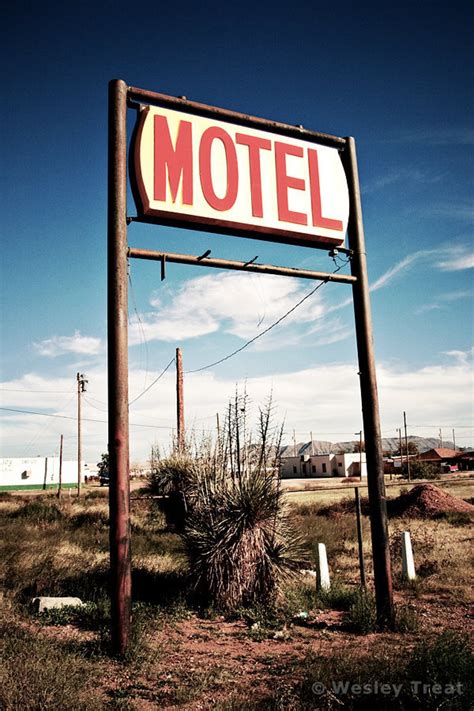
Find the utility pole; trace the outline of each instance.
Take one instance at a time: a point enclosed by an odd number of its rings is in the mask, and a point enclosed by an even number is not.
[[[81,461],[82,457],[81,420],[81,394],[86,391],[86,385],[88,382],[85,378],[84,374],[77,372],[77,390],[78,402],[77,407],[78,433],[77,437],[78,447],[78,452],[77,454],[78,458],[77,491],[77,496],[80,497],[81,493]]]
[[[440,447],[441,448],[443,448],[443,443],[442,430],[440,427],[439,431]]]
[[[47,486],[47,482],[48,464],[48,457],[45,457],[45,466],[44,473],[43,490],[46,490]]]
[[[63,450],[63,434],[61,434],[60,437],[60,445],[59,466],[59,482],[57,495],[58,499],[61,497],[62,489],[62,472]]]
[[[401,428],[397,428],[397,430],[399,434],[399,444],[400,464],[400,474],[402,471],[403,460],[402,449],[402,430]]]
[[[455,436],[455,432],[454,427],[452,431],[453,443],[453,449],[456,450],[456,443]]]
[[[360,479],[362,483],[362,440],[363,430],[361,430],[357,433],[354,433],[357,435],[358,433],[359,437],[359,451],[360,455],[359,459],[360,473]]]
[[[359,491],[359,487],[354,488],[355,493],[356,517],[358,542],[359,562],[360,571],[361,585],[364,589],[366,587],[366,583],[365,566],[363,550],[362,524],[361,517],[361,508]]]
[[[311,444],[311,456],[315,455],[314,454],[313,443],[313,432],[310,432]]]
[[[411,474],[409,457],[408,450],[407,424],[406,421],[406,413],[405,411],[403,412],[404,422],[405,444],[406,448],[406,457],[407,469],[408,481],[411,481]]]
[[[179,453],[184,453],[185,445],[184,412],[183,385],[183,376],[182,353],[181,348],[176,348],[176,379],[177,401],[177,447]]]

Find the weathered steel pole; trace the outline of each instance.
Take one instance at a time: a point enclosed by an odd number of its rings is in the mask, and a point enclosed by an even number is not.
[[[183,378],[182,352],[180,348],[176,348],[176,378],[177,400],[177,447],[179,453],[183,453],[185,448],[185,435],[184,412]]]
[[[359,491],[359,487],[355,487],[356,524],[357,524],[358,547],[359,557],[359,563],[360,571],[361,585],[364,589],[366,587],[366,583],[365,566],[363,548],[362,526],[361,513],[361,508]]]
[[[127,85],[121,80],[114,80],[109,83],[108,192],[108,383],[110,479],[109,494],[110,526],[111,612],[111,632],[113,649],[119,654],[124,654],[128,647],[131,617],[131,567],[129,457],[128,386],[128,296],[127,273],[126,166],[127,147],[126,126]]]
[[[348,183],[350,199],[350,215],[348,229],[348,247],[353,250],[353,257],[351,261],[351,273],[358,278],[352,287],[353,295],[361,394],[366,450],[367,470],[376,602],[378,624],[383,627],[393,626],[394,618],[393,595],[388,533],[387,513],[377,386],[372,331],[372,325],[360,191],[355,142],[350,136],[346,141],[346,146],[341,155]]]

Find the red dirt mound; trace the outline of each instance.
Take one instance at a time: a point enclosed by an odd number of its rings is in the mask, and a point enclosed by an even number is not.
[[[421,484],[414,487],[409,491],[392,500],[387,500],[387,508],[390,516],[408,516],[418,518],[435,518],[441,515],[449,512],[462,513],[470,513],[474,514],[474,506],[461,499],[454,496],[431,484]]]

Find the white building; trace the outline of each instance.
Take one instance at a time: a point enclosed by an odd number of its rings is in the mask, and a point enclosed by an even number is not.
[[[306,455],[287,457],[281,458],[280,476],[285,479],[294,478],[347,477],[360,477],[360,463],[362,458],[362,477],[367,476],[366,459],[365,453],[363,451],[362,456],[358,453],[330,454]]]
[[[59,483],[59,457],[35,457],[33,458],[6,458],[0,459],[0,490],[29,488],[31,489],[57,487]],[[77,461],[62,461],[62,484],[67,487],[77,485],[78,468]],[[81,478],[83,482],[88,473],[87,465],[81,464]]]

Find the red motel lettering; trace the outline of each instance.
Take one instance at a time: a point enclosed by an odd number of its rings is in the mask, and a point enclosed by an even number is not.
[[[316,242],[339,243],[343,241],[348,212],[347,184],[337,151],[302,139],[285,137],[277,133],[240,126],[172,110],[150,107],[142,112],[135,153],[138,187],[144,214],[179,221],[185,219],[190,227],[194,218],[202,224],[208,224],[217,230],[219,225],[251,234],[252,230],[291,236],[295,234]],[[334,199],[334,190],[339,191]]]
[[[168,177],[168,181],[173,202],[175,202],[180,181],[182,177],[182,187],[183,203],[193,205],[193,183],[192,179],[193,167],[192,142],[192,124],[188,121],[181,121],[179,127],[175,148],[173,148],[167,120],[165,116],[155,115],[154,128],[154,200],[166,201],[166,173]]]

